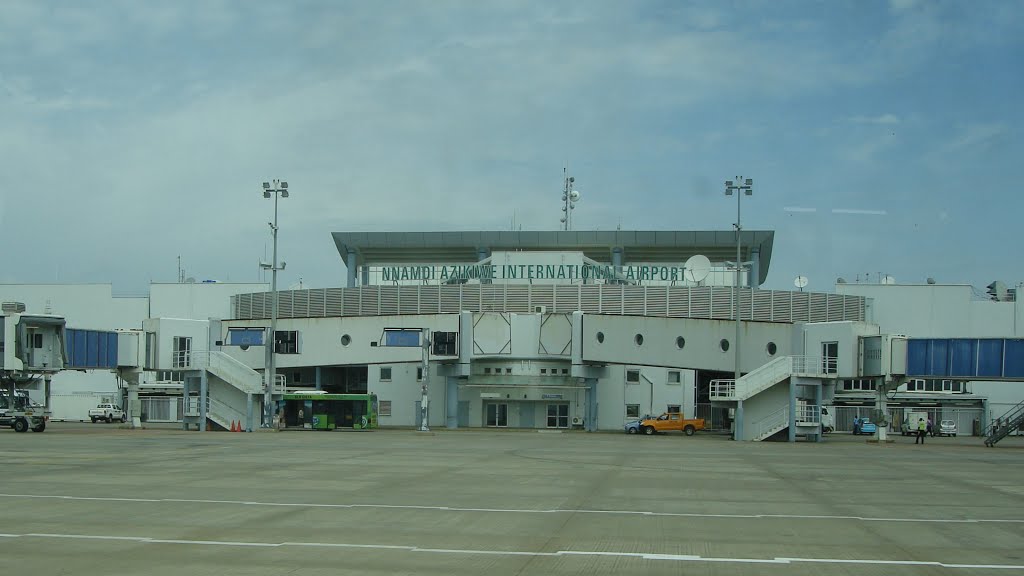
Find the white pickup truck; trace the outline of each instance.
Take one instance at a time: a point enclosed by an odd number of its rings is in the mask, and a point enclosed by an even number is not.
[[[109,423],[117,420],[122,422],[126,421],[126,414],[121,408],[114,404],[108,403],[102,403],[95,408],[89,410],[89,417],[93,424],[100,420],[104,420]]]

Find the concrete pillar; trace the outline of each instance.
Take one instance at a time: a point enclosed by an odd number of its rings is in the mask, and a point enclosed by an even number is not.
[[[754,290],[759,289],[759,282],[760,252],[760,248],[753,248],[751,255],[751,262],[748,280],[748,287]]]
[[[796,417],[797,395],[797,388],[796,377],[791,375],[789,379],[789,417],[788,440],[790,442],[796,442]]]
[[[598,415],[597,392],[597,378],[586,378],[584,381],[586,386],[585,391],[585,400],[586,404],[585,419],[585,430],[588,432],[596,432],[598,429]]]
[[[357,258],[356,252],[353,250],[349,250],[347,254],[346,264],[347,270],[347,287],[351,288],[356,286]]]
[[[128,407],[130,411],[129,415],[130,419],[130,428],[135,429],[141,428],[141,419],[140,415],[141,407],[141,403],[139,399],[139,389],[137,379],[133,379],[128,382]]]
[[[458,428],[458,377],[447,376],[446,381],[446,408],[445,412],[446,416],[446,427],[453,430]]]
[[[247,402],[246,425],[246,432],[252,432],[253,428],[254,404],[253,394],[246,394]]]
[[[315,390],[322,390],[322,367],[318,365],[315,369]]]
[[[820,413],[822,405],[823,395],[823,383],[819,382],[819,384],[814,387],[814,400],[815,404],[818,408],[819,414],[819,422],[820,420]],[[817,442],[821,442],[823,438],[823,430],[819,429],[819,433],[816,435],[815,440]]]
[[[204,432],[206,428],[208,415],[207,413],[208,391],[208,375],[206,370],[202,370],[200,373],[200,414],[199,431]]]
[[[192,378],[186,375],[183,379],[183,391],[182,389],[183,398],[182,411],[183,409],[182,419],[183,429],[188,431],[189,427],[188,418],[185,414],[188,410],[188,405],[192,389],[191,382]]]
[[[473,346],[473,313],[465,311],[460,312],[458,345],[459,351],[458,355],[459,371],[460,375],[468,376],[470,368]]]
[[[613,247],[611,255],[612,257],[612,264],[614,272],[617,277],[622,275],[623,248],[619,247]]]
[[[743,401],[739,400],[735,409],[734,432],[734,439],[738,441],[745,440],[744,435],[744,426]]]

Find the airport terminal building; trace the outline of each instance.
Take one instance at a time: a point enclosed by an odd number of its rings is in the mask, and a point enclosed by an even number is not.
[[[970,286],[839,284],[835,293],[761,290],[770,268],[774,231],[743,231],[740,240],[744,266],[737,285],[735,231],[555,231],[333,233],[347,276],[346,287],[279,291],[274,350],[278,379],[272,396],[277,403],[284,393],[315,392],[375,395],[380,426],[419,427],[425,399],[429,427],[621,430],[625,421],[668,412],[706,419],[710,428],[732,431],[741,440],[820,435],[822,406],[834,407],[836,429],[849,429],[854,415],[874,415],[883,388],[889,421],[898,422],[900,411],[913,408],[956,420],[965,434],[1024,400],[1016,359],[1021,352],[1018,328],[1024,315],[1015,297],[997,301],[974,298]],[[259,426],[262,374],[269,364],[263,338],[271,324],[274,296],[264,285],[208,284],[155,285],[150,297],[159,303],[97,302],[96,287],[7,285],[0,288],[3,299],[43,303],[67,318],[68,326],[86,326],[103,306],[121,309],[117,326],[92,324],[90,328],[126,330],[135,335],[139,392],[149,413],[173,421],[190,419],[185,397],[205,397],[203,418],[218,425],[244,418],[248,427]],[[54,417],[72,419],[101,393],[116,397],[120,390],[81,380],[87,373],[68,372],[54,377]],[[229,375],[225,363],[237,363],[251,374]],[[899,369],[891,345],[905,347]],[[973,351],[976,359],[963,365],[964,350]]]

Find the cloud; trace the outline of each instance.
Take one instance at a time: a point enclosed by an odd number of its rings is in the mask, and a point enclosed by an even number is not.
[[[848,122],[856,124],[883,125],[894,125],[900,123],[900,118],[892,114],[884,114],[876,116],[855,116],[847,118]]]
[[[1009,127],[1002,123],[979,123],[967,125],[960,129],[959,134],[949,142],[948,148],[952,150],[983,149],[988,149],[1000,144],[1009,135]]]

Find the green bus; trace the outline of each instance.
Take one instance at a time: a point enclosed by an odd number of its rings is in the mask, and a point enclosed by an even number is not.
[[[360,430],[365,429],[374,429],[378,427],[377,411],[378,403],[376,394],[338,394],[311,391],[300,393],[289,393],[284,395],[284,415],[286,428],[329,430],[344,428]]]

